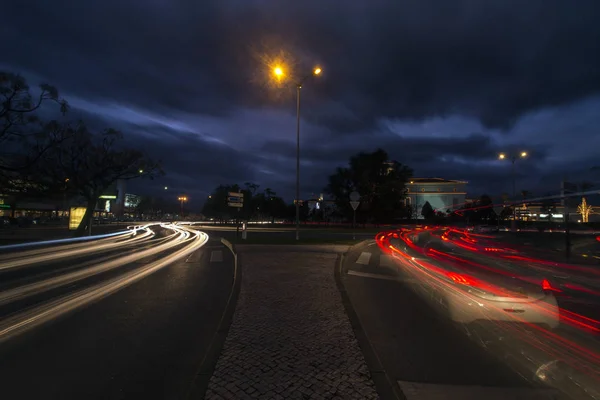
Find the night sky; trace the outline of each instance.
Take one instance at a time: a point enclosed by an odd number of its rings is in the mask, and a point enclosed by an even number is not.
[[[292,85],[274,85],[268,71],[277,61],[285,61],[289,72],[299,75],[318,63],[324,75],[305,84],[302,90],[302,196],[321,192],[328,175],[356,152],[383,148],[395,159],[412,167],[417,175],[469,180],[469,196],[510,191],[509,163],[497,161],[498,151],[530,151],[531,157],[516,166],[520,176],[517,188],[537,193],[557,192],[563,174],[572,180],[593,179],[588,170],[600,160],[600,0],[413,0],[306,0],[302,1],[270,0],[32,0],[6,2],[0,14],[0,68],[22,73],[33,84],[42,81],[56,85],[72,106],[71,118],[83,117],[95,126],[111,126],[123,130],[129,142],[163,161],[167,176],[156,181],[135,184],[137,191],[165,195],[162,187],[168,185],[173,196],[184,192],[200,203],[216,184],[255,181],[291,201],[295,176],[295,93]]]

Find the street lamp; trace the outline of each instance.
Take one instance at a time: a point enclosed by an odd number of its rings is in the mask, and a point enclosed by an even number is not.
[[[300,150],[300,104],[302,83],[312,76],[318,76],[322,73],[322,69],[318,66],[313,69],[311,73],[305,76],[300,80],[296,82],[297,103],[296,108],[297,119],[296,124],[297,147],[296,152],[296,194],[295,198],[296,212],[296,240],[299,240],[299,235],[300,203]],[[276,66],[273,70],[274,75],[279,79],[284,78],[285,74],[284,69],[280,66]]]
[[[165,185],[164,190],[168,190],[168,187],[166,186]]]
[[[183,219],[183,208],[184,202],[187,202],[188,198],[185,196],[181,196],[177,198],[180,202],[180,206],[181,212],[180,210],[181,216]]]
[[[514,231],[516,227],[516,181],[515,166],[515,162],[519,159],[527,158],[528,154],[526,151],[521,151],[523,152],[511,154],[501,153],[498,155],[499,160],[505,160],[507,159],[511,161],[512,188],[513,196],[513,218],[512,227]]]

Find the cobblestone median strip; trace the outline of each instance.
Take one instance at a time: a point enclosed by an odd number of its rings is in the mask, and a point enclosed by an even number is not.
[[[221,354],[205,395],[206,399],[376,399],[378,395],[344,309],[334,278],[335,254],[305,253],[253,253],[245,254],[243,260],[242,286],[233,320]]]

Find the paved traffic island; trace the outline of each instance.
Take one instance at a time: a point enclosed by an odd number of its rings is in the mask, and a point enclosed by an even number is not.
[[[243,269],[240,293],[231,325],[220,356],[205,395],[205,399],[378,399],[376,389],[352,329],[334,278],[334,268],[338,256],[334,253],[303,252],[301,248],[291,252],[274,252],[263,246],[261,251],[243,252],[240,258]]]

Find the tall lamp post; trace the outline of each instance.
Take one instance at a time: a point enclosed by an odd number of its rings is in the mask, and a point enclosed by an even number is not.
[[[311,74],[305,76],[296,83],[296,92],[297,96],[296,107],[296,137],[297,141],[296,156],[296,194],[295,198],[296,214],[296,240],[299,240],[300,212],[300,104],[302,84],[311,76],[319,76],[323,70],[319,67],[315,67],[311,73]],[[279,79],[283,78],[285,76],[285,72],[281,66],[277,66],[273,70],[274,75]]]
[[[525,151],[521,151],[523,152],[512,154],[500,153],[498,157],[501,160],[507,160],[507,159],[511,161],[511,168],[512,186],[513,208],[513,213],[512,230],[516,230],[516,178],[515,163],[518,159],[522,159],[526,158],[529,154]]]
[[[182,196],[178,197],[178,199],[180,202],[180,210],[181,218],[183,218],[183,210],[184,202],[187,202],[188,198],[185,196]]]

